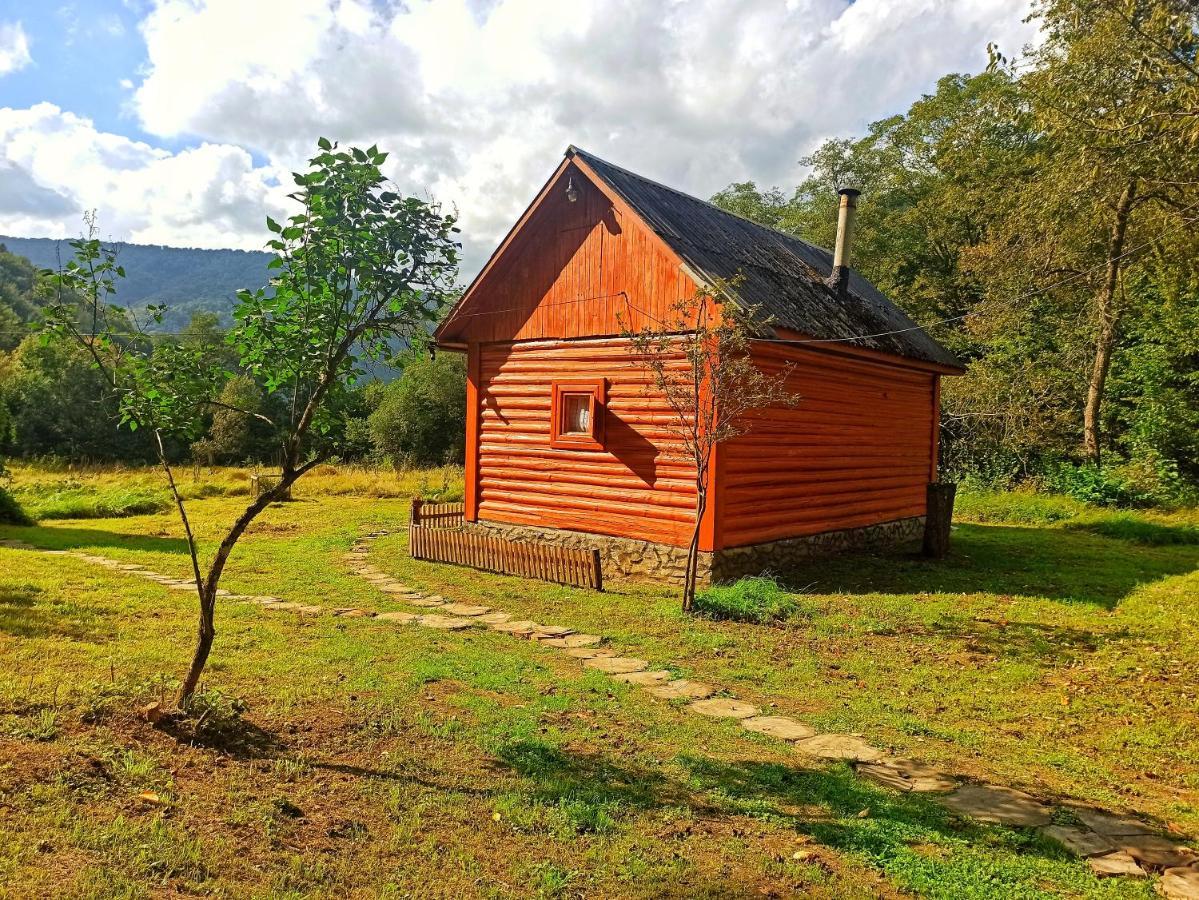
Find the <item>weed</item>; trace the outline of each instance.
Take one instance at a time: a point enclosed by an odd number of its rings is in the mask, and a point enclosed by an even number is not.
[[[761,576],[741,579],[731,585],[713,586],[701,592],[695,599],[695,610],[698,614],[712,619],[767,624],[809,614],[795,596],[784,591],[774,579]]]

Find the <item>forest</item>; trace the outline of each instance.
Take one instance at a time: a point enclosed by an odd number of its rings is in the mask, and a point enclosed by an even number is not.
[[[942,469],[950,476],[1004,488],[1024,482],[1104,503],[1193,504],[1199,479],[1199,209],[1199,92],[1193,8],[1182,2],[1147,4],[1138,19],[1108,0],[1036,3],[1043,43],[1015,58],[991,46],[991,66],[976,75],[948,74],[905,112],[871,124],[867,134],[829,140],[801,161],[810,173],[792,192],[735,182],[712,198],[718,206],[831,247],[838,186],[861,189],[853,264],[968,365],[966,377],[945,380]]]

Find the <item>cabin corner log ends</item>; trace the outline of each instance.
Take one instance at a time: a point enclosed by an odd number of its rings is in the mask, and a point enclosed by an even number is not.
[[[568,548],[539,542],[517,541],[466,530],[464,504],[428,504],[414,497],[409,532],[409,553],[415,559],[467,566],[486,571],[548,581],[602,591],[603,585],[601,556],[598,550]]]

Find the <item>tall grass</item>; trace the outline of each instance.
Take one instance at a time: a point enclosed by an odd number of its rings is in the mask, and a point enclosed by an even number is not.
[[[50,467],[33,464],[17,464],[10,467],[12,496],[32,519],[71,519],[123,517],[161,512],[171,507],[172,501],[161,471],[155,467],[93,466]],[[414,496],[442,502],[459,501],[463,496],[463,469],[453,466],[422,470],[401,470],[354,465],[325,464],[305,475],[293,490],[295,496],[357,496],[381,499]],[[188,500],[249,494],[251,477],[255,470],[247,467],[180,467],[175,475],[182,496]]]

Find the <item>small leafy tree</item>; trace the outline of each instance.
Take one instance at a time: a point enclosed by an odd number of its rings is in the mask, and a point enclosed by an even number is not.
[[[401,378],[382,388],[378,404],[369,417],[372,444],[390,457],[394,465],[405,463],[428,466],[463,463],[465,450],[466,408],[466,363],[462,354],[440,354],[435,357],[420,355],[407,364]]]
[[[634,355],[651,375],[650,390],[665,400],[675,416],[666,426],[682,445],[694,471],[696,495],[695,522],[688,548],[682,600],[683,611],[692,611],[697,585],[700,528],[708,505],[709,475],[715,448],[752,428],[752,414],[769,406],[794,406],[800,398],[785,387],[789,369],[770,377],[755,365],[749,353],[756,310],[722,299],[738,281],[718,280],[673,303],[665,319],[658,322],[658,328],[622,329]]]
[[[215,638],[215,606],[220,580],[234,546],[256,517],[273,502],[285,497],[296,480],[337,451],[337,420],[367,360],[390,362],[402,346],[424,340],[446,301],[457,272],[456,220],[434,204],[391,191],[380,169],[387,156],[375,147],[341,149],[323,137],[306,173],[295,174],[297,212],[281,224],[268,217],[273,278],[266,288],[240,292],[228,341],[237,349],[243,372],[280,400],[285,412],[276,418],[240,409],[273,429],[281,471],[273,487],[254,498],[228,529],[204,568],[163,443],[166,434],[197,438],[208,410],[233,408],[218,398],[227,373],[201,343],[179,342],[144,352],[143,342],[114,333],[109,324],[115,308],[107,300],[124,274],[113,253],[96,239],[93,219],[87,237],[71,243],[77,255],[53,280],[86,299],[85,315],[65,306],[53,310],[48,331],[84,346],[121,402],[122,419],[130,428],[150,430],[185,532],[199,603],[198,633],[192,660],[179,691],[179,706],[186,707],[198,685]],[[162,307],[151,310],[161,319]]]

